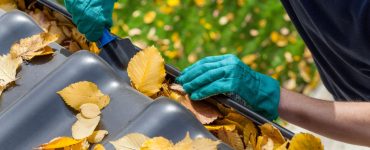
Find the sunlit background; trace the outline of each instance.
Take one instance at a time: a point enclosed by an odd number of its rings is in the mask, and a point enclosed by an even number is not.
[[[113,15],[114,25],[111,31],[121,37],[129,36],[139,47],[144,47],[154,45],[160,49],[167,62],[181,69],[206,56],[219,55],[230,53],[237,55],[241,60],[252,68],[262,73],[268,74],[280,81],[283,87],[301,92],[308,93],[316,86],[319,80],[314,63],[309,52],[300,38],[279,0],[162,0],[142,0],[138,1],[126,0],[118,0],[115,6]]]

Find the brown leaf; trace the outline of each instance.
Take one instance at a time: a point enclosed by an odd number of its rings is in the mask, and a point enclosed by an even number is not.
[[[182,96],[179,102],[193,113],[198,120],[203,124],[207,124],[211,123],[217,119],[219,117],[221,117],[221,115],[217,110],[216,108],[209,104],[205,101],[191,101],[187,94],[186,96]]]
[[[238,150],[244,150],[244,145],[242,140],[238,132],[234,131],[230,131],[226,130],[223,128],[221,128],[217,133],[217,137],[222,141],[231,146],[233,149]]]

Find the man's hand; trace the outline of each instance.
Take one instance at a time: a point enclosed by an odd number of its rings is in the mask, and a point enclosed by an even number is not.
[[[198,100],[206,98],[210,96],[222,93],[233,93],[239,95],[253,110],[271,120],[276,119],[278,115],[278,109],[280,94],[280,90],[279,83],[272,78],[254,71],[242,62],[234,55],[229,54],[227,55],[207,57],[197,62],[184,70],[181,76],[177,78],[177,82],[183,85],[184,90],[190,94],[192,100]]]
[[[65,0],[65,5],[68,11],[72,14],[72,18],[73,22],[77,25],[79,31],[85,35],[89,41],[96,41],[102,36],[104,28],[110,28],[112,25],[112,15],[114,3],[117,0]]]

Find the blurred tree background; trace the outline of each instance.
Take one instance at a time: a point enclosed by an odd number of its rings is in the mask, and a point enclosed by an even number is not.
[[[220,55],[229,53],[237,55],[241,60],[252,68],[262,73],[270,75],[281,82],[283,87],[307,94],[315,87],[319,80],[319,77],[310,54],[304,43],[300,38],[279,0],[142,0],[138,1],[132,0],[118,0],[114,8],[113,18],[114,24],[111,31],[121,37],[130,37],[134,43],[140,47],[144,47],[153,45],[160,49],[167,63],[171,64],[181,69],[183,69],[198,60],[207,56]]]
[[[135,44],[142,48],[153,45],[159,48],[167,63],[171,64],[181,70],[204,57],[231,53],[236,55],[246,64],[255,70],[271,76],[280,81],[282,87],[302,93],[307,94],[315,88],[319,82],[319,76],[310,53],[303,42],[279,0],[138,0],[118,0],[115,4],[112,17],[114,22],[111,32],[121,37],[130,37]],[[58,1],[63,4],[63,0]]]

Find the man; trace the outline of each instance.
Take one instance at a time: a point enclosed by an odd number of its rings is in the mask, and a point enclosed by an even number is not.
[[[243,63],[236,57],[232,55],[215,56],[207,57],[186,68],[177,80],[191,96],[192,100],[201,100],[207,97],[221,93],[233,93],[238,95],[257,112],[272,120],[279,116],[292,123],[325,136],[338,140],[359,145],[370,146],[370,99],[370,0],[351,1],[347,0],[281,0],[301,36],[311,51],[324,84],[333,95],[337,102],[318,100],[280,88],[279,83],[270,77],[254,71]],[[110,27],[112,23],[111,16],[114,0],[65,0],[68,11],[73,14],[73,21],[78,25],[78,29],[87,36],[90,41],[97,41],[102,34],[102,30],[106,27]]]

